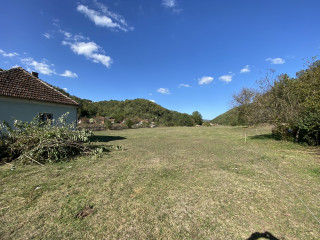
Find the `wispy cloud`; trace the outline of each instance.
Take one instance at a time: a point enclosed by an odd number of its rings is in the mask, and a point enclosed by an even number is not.
[[[74,37],[71,33],[62,31],[60,31],[64,34],[65,38],[62,42],[63,45],[68,45],[73,52],[78,55],[82,55],[96,63],[100,63],[109,68],[112,63],[112,61],[111,57],[104,54],[104,50],[98,45],[94,42],[89,40],[86,39],[89,39],[81,35],[74,35]]]
[[[281,58],[267,58],[266,61],[267,61],[271,64],[277,65],[278,64],[284,64],[285,62],[285,60]]]
[[[154,103],[157,101],[154,100],[148,100]]]
[[[78,78],[78,75],[77,74],[72,72],[73,71],[68,70],[64,70],[66,71],[62,74],[60,74],[60,76],[72,78]]]
[[[180,83],[179,88],[183,87],[188,88],[191,86],[188,84],[181,84]]]
[[[250,67],[251,66],[247,65],[239,71],[241,72],[239,73],[248,73],[252,70],[250,70]]]
[[[173,8],[176,7],[176,1],[174,0],[163,0],[162,3],[162,5],[169,8]]]
[[[65,72],[61,74],[56,73],[55,69],[54,68],[54,64],[50,63],[47,59],[43,59],[40,61],[35,60],[34,58],[26,56],[27,54],[28,53],[24,53],[25,57],[23,58],[19,57],[15,60],[20,61],[21,65],[25,67],[28,71],[35,71],[42,74],[51,76],[52,75],[59,75],[59,76],[75,78],[79,76],[78,75],[69,70],[65,70]],[[11,53],[6,53],[4,50],[0,49],[0,54],[1,54],[6,57],[10,57],[19,56],[21,55],[15,52]],[[16,64],[11,68],[20,67],[20,65]]]
[[[223,76],[219,77],[219,80],[223,81],[227,83],[231,82],[233,77],[233,75],[231,74],[227,75],[221,75]]]
[[[48,39],[51,39],[52,37],[52,35],[48,33],[45,33],[41,35]]]
[[[156,91],[162,94],[170,94],[170,93],[169,89],[165,88],[160,88]]]
[[[126,32],[130,30],[133,30],[133,27],[130,27],[122,16],[116,13],[109,11],[107,6],[97,1],[94,1],[94,2],[98,9],[99,7],[99,11],[94,10],[89,8],[88,6],[84,5],[81,4],[77,6],[77,11],[83,14],[87,17],[98,26],[105,27],[112,29],[125,31]]]
[[[67,92],[68,90],[68,88],[62,88],[63,90]]]
[[[22,63],[40,73],[46,75],[51,75],[56,74],[55,70],[53,68],[52,70],[52,65],[49,65],[46,60],[41,60],[43,61],[39,62],[30,57],[31,58],[26,58],[20,59]]]
[[[0,49],[0,54],[4,57],[12,57],[20,55],[19,54],[15,52],[9,53],[5,52],[4,50]]]
[[[162,0],[162,6],[171,10],[175,13],[180,13],[182,10],[178,8],[178,5],[176,0]]]
[[[203,76],[202,78],[198,79],[199,86],[200,85],[206,85],[211,83],[214,79],[213,77],[207,76]]]

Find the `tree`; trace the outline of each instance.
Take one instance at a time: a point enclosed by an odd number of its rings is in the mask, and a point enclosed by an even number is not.
[[[249,124],[251,119],[250,118],[251,111],[251,106],[255,97],[256,93],[253,89],[246,88],[242,88],[242,90],[237,94],[233,94],[233,104],[236,108],[237,106],[238,116],[238,122],[241,124]]]
[[[202,116],[200,113],[201,112],[196,111],[195,110],[192,114],[193,119],[195,123],[195,124],[200,125],[202,125],[203,121]]]

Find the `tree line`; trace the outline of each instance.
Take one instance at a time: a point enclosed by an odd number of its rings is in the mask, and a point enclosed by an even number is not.
[[[275,71],[271,69],[265,77],[257,82],[258,87],[255,89],[244,88],[238,93],[233,95],[233,102],[235,107],[229,115],[233,114],[234,118],[232,120],[235,125],[250,125],[262,123],[269,123],[274,125],[273,134],[278,138],[300,142],[305,142],[311,145],[320,145],[320,61],[315,61],[307,64],[307,68],[296,73],[296,77],[291,77],[287,74],[283,74],[275,76]]]
[[[94,102],[90,100],[84,99],[71,95],[60,88],[56,87],[57,90],[68,96],[80,104],[78,110],[78,118],[84,118],[107,117],[115,119],[116,124],[125,120],[129,120],[133,122],[144,119],[146,119],[159,125],[168,126],[192,126],[198,124],[202,124],[203,122],[201,114],[197,111],[193,112],[192,115],[175,111],[169,110],[155,103],[145,99],[139,99],[120,101],[115,100]]]

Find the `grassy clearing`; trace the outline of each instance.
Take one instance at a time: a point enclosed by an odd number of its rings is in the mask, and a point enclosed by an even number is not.
[[[0,239],[59,239],[63,238],[74,239],[246,239],[254,232],[270,232],[279,239],[320,239],[320,226],[299,200],[283,182],[287,182],[316,215],[320,219],[320,157],[318,148],[309,148],[286,142],[277,141],[269,137],[270,128],[209,127],[193,128],[181,127],[98,132],[95,140],[107,145],[122,145],[126,151],[114,151],[100,158],[79,158],[70,162],[44,166],[18,166],[12,171],[10,165],[0,166]],[[248,134],[248,143],[244,144],[244,133]],[[276,172],[280,173],[283,179],[279,178]]]

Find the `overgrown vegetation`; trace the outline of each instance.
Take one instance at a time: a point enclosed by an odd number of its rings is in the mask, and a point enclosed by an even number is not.
[[[224,118],[225,123],[232,125],[250,125],[262,123],[269,123],[275,126],[273,132],[274,135],[280,139],[284,139],[299,142],[305,142],[311,145],[320,145],[320,60],[315,62],[309,63],[307,69],[297,73],[295,78],[292,78],[286,74],[275,76],[274,70],[270,70],[266,77],[258,82],[258,89],[253,89],[243,88],[239,93],[234,95],[233,98],[235,108],[227,114]],[[218,119],[213,120],[213,122],[217,121]]]
[[[2,124],[0,128],[0,160],[8,162],[15,160],[24,163],[36,163],[41,164],[49,162],[58,162],[66,160],[73,156],[92,151],[83,144],[87,142],[92,134],[91,132],[83,130],[76,130],[72,124],[66,124],[66,119],[69,113],[66,113],[55,121],[40,122],[39,117],[35,117],[31,122],[24,122],[17,120],[14,121],[14,128],[5,123]]]

